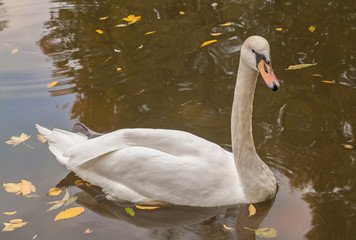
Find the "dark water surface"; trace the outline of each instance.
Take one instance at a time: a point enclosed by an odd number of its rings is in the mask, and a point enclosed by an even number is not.
[[[0,190],[0,212],[18,210],[14,216],[0,215],[0,222],[7,222],[15,217],[31,223],[13,232],[0,232],[0,239],[253,239],[255,233],[244,228],[254,228],[272,227],[278,231],[277,239],[356,239],[356,156],[354,139],[356,122],[356,4],[354,0],[314,1],[253,1],[239,0],[231,1],[175,0],[155,1],[110,1],[42,0],[22,1],[0,0],[0,182],[17,182],[26,178],[36,186],[39,198],[29,199]],[[262,80],[257,82],[253,120],[255,145],[260,156],[272,169],[276,176],[280,189],[274,201],[256,205],[256,216],[248,217],[247,206],[213,209],[170,207],[150,211],[137,209],[134,217],[127,214],[124,206],[105,201],[99,204],[93,197],[97,194],[95,187],[69,186],[69,193],[79,197],[72,207],[83,206],[86,212],[75,218],[54,222],[54,217],[60,210],[46,213],[47,203],[61,197],[46,197],[48,189],[57,185],[72,185],[72,174],[62,181],[68,173],[56,160],[45,145],[36,141],[35,122],[50,128],[56,127],[69,130],[78,120],[97,132],[107,132],[127,127],[173,128],[188,131],[217,143],[227,149],[231,149],[230,130],[230,113],[241,44],[249,35],[263,35],[270,43],[274,71],[281,84],[280,90],[275,93],[266,87]],[[32,136],[27,142],[33,150],[22,144],[14,148],[4,143],[12,136],[18,136],[23,132]],[[125,22],[121,19],[131,14],[142,17],[140,21],[125,27],[114,27]],[[292,71],[285,70],[290,64],[317,63],[315,67]],[[212,39],[219,41],[205,47],[199,47],[203,42]],[[59,82],[54,88],[47,88],[47,84],[53,81]],[[82,234],[86,228],[94,229],[91,234]],[[311,25],[316,28],[314,32],[307,30]],[[222,224],[235,229],[229,232]],[[223,33],[215,38],[209,34]],[[230,21],[230,26],[219,26]],[[335,82],[324,84],[323,80]],[[96,33],[99,28],[104,34]]]

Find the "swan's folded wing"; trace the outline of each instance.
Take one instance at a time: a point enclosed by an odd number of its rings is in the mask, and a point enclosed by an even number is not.
[[[83,143],[78,144],[68,149],[64,154],[64,156],[69,158],[68,167],[73,168],[93,159],[108,153],[128,147],[135,147],[133,146],[155,149],[176,156],[181,156],[200,155],[206,151],[203,149],[220,148],[219,146],[204,139],[186,132],[175,130],[151,129],[122,129],[117,131],[103,135],[99,137],[91,139]]]

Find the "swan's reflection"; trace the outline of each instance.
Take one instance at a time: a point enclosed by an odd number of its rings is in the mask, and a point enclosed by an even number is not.
[[[56,185],[60,188],[76,186],[82,190],[76,194],[78,196],[77,203],[84,206],[94,212],[106,217],[123,220],[131,224],[141,227],[153,229],[154,228],[167,228],[184,227],[184,229],[202,237],[202,239],[206,239],[207,235],[210,240],[212,235],[220,235],[217,239],[237,239],[242,240],[249,239],[256,239],[254,231],[248,230],[245,227],[252,229],[258,229],[260,225],[268,213],[274,203],[274,199],[254,205],[256,209],[256,215],[249,216],[248,204],[235,206],[212,208],[190,207],[171,205],[166,205],[154,210],[136,209],[135,204],[128,202],[115,202],[107,200],[101,200],[103,193],[99,187],[93,186],[88,186],[85,184],[79,185],[75,185],[74,182],[79,179],[72,171],[63,180]],[[128,214],[124,208],[131,207],[136,212],[133,217]],[[224,229],[223,224],[235,229],[231,231]],[[236,234],[236,238],[232,236],[234,231]]]

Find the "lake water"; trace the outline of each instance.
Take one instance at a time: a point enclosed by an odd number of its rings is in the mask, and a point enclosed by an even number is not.
[[[227,1],[172,1],[130,1],[0,0],[0,181],[5,183],[29,180],[36,186],[38,197],[31,199],[0,190],[0,221],[4,223],[18,217],[31,223],[12,232],[0,232],[0,239],[196,239],[255,239],[255,233],[243,227],[254,229],[268,227],[276,229],[278,234],[274,239],[356,239],[356,145],[354,141],[356,121],[356,2],[351,0],[310,1],[249,1],[243,0]],[[257,214],[248,218],[247,206],[206,209],[174,206],[152,210],[140,210],[130,205],[122,206],[106,201],[99,203],[93,198],[100,191],[94,187],[72,185],[75,177],[56,161],[46,145],[37,141],[34,124],[38,123],[49,128],[71,129],[76,122],[82,122],[95,131],[104,133],[127,127],[145,127],[178,129],[194,133],[231,150],[230,129],[230,113],[241,44],[249,35],[262,35],[269,41],[274,71],[282,86],[277,92],[271,92],[260,78],[256,89],[253,117],[253,130],[257,152],[275,173],[279,186],[279,192],[273,201],[255,205]],[[78,200],[69,207],[84,206],[84,213],[74,218],[54,222],[55,217],[62,209],[46,213],[49,201],[59,200],[63,197],[47,196],[47,190],[57,186],[68,186],[70,195],[78,195]],[[19,136],[23,132],[32,136],[27,142],[34,150],[22,144],[14,147],[4,143],[12,136]],[[318,63],[313,67],[291,71],[286,70],[287,66],[301,63]],[[122,18],[132,14],[141,17],[140,21],[124,27]],[[125,212],[125,207],[132,207],[136,214],[131,216]],[[214,39],[218,42],[200,48],[202,43]],[[1,212],[16,211],[16,215],[8,216]],[[53,88],[46,88],[52,81],[59,81]],[[93,232],[84,234],[89,227]],[[222,33],[211,37],[210,33]]]

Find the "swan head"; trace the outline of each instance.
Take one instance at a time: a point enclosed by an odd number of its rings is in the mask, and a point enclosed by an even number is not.
[[[272,69],[269,44],[265,38],[258,36],[251,36],[246,39],[242,46],[241,51],[241,61],[247,66],[259,72],[264,80],[268,87],[275,91],[279,88],[279,83]]]

